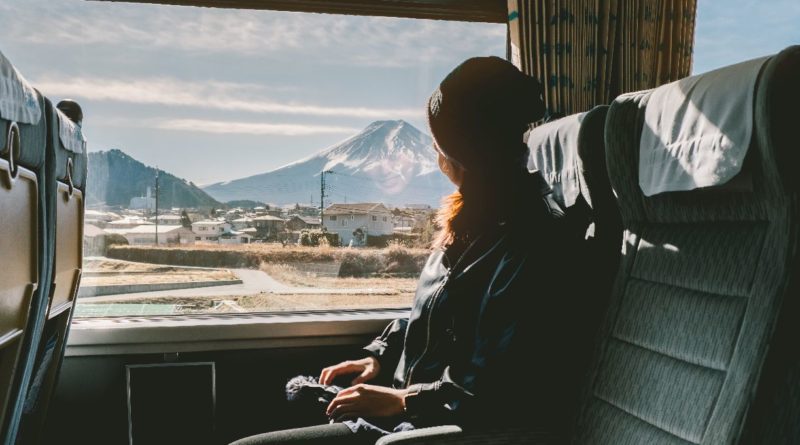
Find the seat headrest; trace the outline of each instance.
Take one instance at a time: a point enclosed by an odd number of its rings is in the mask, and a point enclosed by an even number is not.
[[[30,85],[5,56],[0,51],[0,117],[8,121],[31,125],[36,124],[40,121],[42,113],[38,98],[38,95],[34,88]]]
[[[568,116],[535,128],[529,134],[527,144],[530,150],[528,169],[538,171],[553,190],[553,195],[556,201],[564,208],[568,208],[574,205],[580,193],[580,176],[578,162],[578,140],[582,121],[586,113],[581,113]]]
[[[61,111],[55,108],[53,108],[58,119],[59,133],[59,140],[65,149],[74,153],[81,154],[86,152],[86,140],[82,132],[81,126],[75,123]]]
[[[702,74],[685,78],[662,86],[653,90],[646,106],[639,148],[639,186],[646,197],[666,192],[683,191],[726,184],[739,173],[751,142],[754,120],[754,105],[755,87],[760,73],[769,57],[752,60]]]

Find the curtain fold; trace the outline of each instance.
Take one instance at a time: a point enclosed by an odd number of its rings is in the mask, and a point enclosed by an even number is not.
[[[545,104],[550,115],[567,115],[588,110],[596,105],[608,103],[621,93],[652,88],[688,76],[691,70],[695,23],[696,0],[508,0],[509,16],[509,52],[512,60],[522,71],[539,79],[543,83]]]

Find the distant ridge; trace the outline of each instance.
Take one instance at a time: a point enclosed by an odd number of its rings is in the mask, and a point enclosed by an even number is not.
[[[112,149],[107,151],[89,152],[87,187],[87,204],[91,205],[104,204],[110,206],[128,206],[131,198],[145,195],[148,186],[153,192],[156,169],[145,165],[118,149]],[[159,208],[199,208],[222,207],[223,205],[198,187],[187,181],[160,169],[159,174],[160,191],[159,196]]]
[[[431,138],[404,120],[375,121],[359,133],[348,139],[313,155],[265,173],[240,179],[212,184],[203,188],[209,195],[223,202],[246,199],[282,205],[314,202],[318,206],[320,191],[320,172],[331,170],[332,174],[326,176],[326,202],[379,202],[398,205],[407,204],[427,204],[438,206],[443,196],[451,192],[455,187],[439,172]]]

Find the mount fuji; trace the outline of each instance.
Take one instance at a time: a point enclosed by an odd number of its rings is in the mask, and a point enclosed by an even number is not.
[[[427,204],[437,207],[442,197],[454,191],[454,185],[438,170],[436,153],[432,147],[432,138],[403,120],[374,122],[359,133],[340,143],[305,158],[268,172],[240,179],[212,184],[204,188],[205,192],[221,202],[247,199],[282,205],[313,202],[318,206],[320,191],[320,174],[325,170],[326,203],[356,202],[380,202],[392,205],[415,204]]]

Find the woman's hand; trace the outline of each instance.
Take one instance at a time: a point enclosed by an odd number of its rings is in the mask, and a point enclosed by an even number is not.
[[[326,413],[331,420],[338,421],[360,417],[387,417],[401,414],[405,408],[405,396],[408,390],[365,384],[358,384],[340,392],[328,406]]]
[[[374,379],[378,374],[380,370],[380,365],[377,359],[373,357],[368,357],[363,359],[351,361],[346,361],[330,367],[323,369],[319,378],[319,383],[325,385],[330,385],[337,376],[358,373],[359,375],[351,382],[354,386]]]

